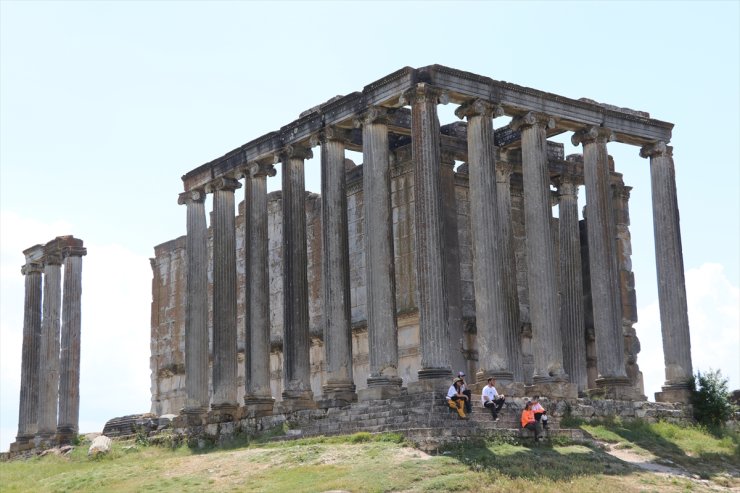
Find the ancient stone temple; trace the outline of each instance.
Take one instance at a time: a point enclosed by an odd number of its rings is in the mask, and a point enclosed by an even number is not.
[[[609,141],[628,144],[649,159],[666,382],[656,400],[685,403],[692,370],[672,149],[669,145],[673,125],[641,112],[581,99],[572,99],[436,65],[417,69],[403,68],[351,94],[332,99],[301,114],[299,118],[185,174],[179,203],[185,206],[187,235],[157,246],[153,260],[152,349],[152,413],[183,413],[187,416],[226,415],[259,416],[447,389],[452,375],[461,369],[481,383],[493,375],[509,396],[541,394],[562,400],[592,394],[622,400],[646,400],[637,360],[636,303],[629,228],[629,190],[608,153]],[[583,153],[565,156],[563,145],[548,139],[567,132]],[[438,104],[453,104],[458,121],[440,125]],[[305,191],[305,174],[321,175],[321,196]],[[279,162],[282,184],[279,191],[267,193],[267,180],[275,176]],[[356,164],[344,155],[346,150],[362,152],[362,164]],[[580,187],[585,189],[585,203],[578,204]]]
[[[37,447],[46,447],[60,443],[69,443],[78,435],[79,403],[82,257],[87,253],[82,240],[69,236],[60,236],[43,245],[35,245],[24,251],[26,262],[22,269],[25,280],[24,316],[18,433],[15,442],[10,445],[11,453]]]

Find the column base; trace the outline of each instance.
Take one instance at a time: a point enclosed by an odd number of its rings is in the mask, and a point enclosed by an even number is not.
[[[414,382],[410,382],[408,385],[408,394],[416,394],[428,392],[439,392],[445,395],[451,384],[452,380],[451,376],[449,374],[448,376],[435,378],[428,378]]]
[[[209,412],[207,408],[186,408],[181,411],[181,413],[172,420],[172,426],[175,428],[180,428],[202,426],[206,424],[208,418]]]
[[[686,386],[663,386],[661,392],[655,392],[655,402],[674,403],[681,403],[688,404],[691,400],[691,390]]]
[[[418,381],[427,380],[434,380],[443,379],[450,380],[452,377],[452,373],[451,368],[448,367],[444,368],[424,368],[418,371]]]
[[[56,446],[56,437],[55,433],[44,432],[46,433],[40,433],[35,435],[33,442],[35,448],[48,448]]]
[[[29,450],[34,448],[34,435],[20,435],[16,437],[16,441],[10,444],[9,452],[19,452]]]
[[[292,412],[309,409],[316,409],[317,405],[313,398],[313,392],[310,390],[304,390],[298,389],[296,390],[284,390],[282,394],[283,401],[279,403],[278,408],[281,412]]]
[[[56,438],[59,445],[67,445],[73,443],[78,434],[77,429],[71,426],[57,426]]]
[[[344,407],[352,403],[357,401],[357,396],[355,384],[342,382],[330,382],[322,387],[323,398],[318,402],[318,406],[323,409],[334,407]]]
[[[372,376],[367,379],[368,388],[358,391],[358,401],[381,400],[397,397],[402,394],[402,378],[395,376]]]
[[[525,395],[529,396],[533,396],[537,395],[547,397],[550,399],[576,399],[578,395],[577,385],[564,381],[539,381],[535,380],[532,385],[525,385],[524,388]]]
[[[245,396],[244,401],[244,406],[242,414],[242,417],[249,418],[255,418],[272,415],[275,401],[272,397],[265,397]]]
[[[600,377],[595,380],[596,388],[587,390],[588,396],[592,398],[596,397],[606,399],[632,401],[636,399],[636,393],[629,377]]]
[[[228,422],[235,421],[238,417],[239,409],[237,403],[220,403],[220,404],[211,404],[211,410],[207,413],[206,420],[208,424]]]
[[[514,382],[514,377],[513,372],[505,370],[484,370],[480,370],[475,373],[476,380],[476,384],[482,384],[484,387],[487,383],[487,379],[492,377],[496,379],[497,383],[501,385],[506,385]]]

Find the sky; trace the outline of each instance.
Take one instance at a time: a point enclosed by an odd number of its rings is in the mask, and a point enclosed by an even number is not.
[[[83,261],[81,394],[80,431],[100,431],[107,419],[150,410],[149,337],[153,246],[185,234],[185,208],[176,204],[184,173],[297,118],[299,113],[339,94],[348,94],[402,67],[439,64],[574,98],[584,98],[649,112],[653,118],[674,123],[673,138],[694,370],[721,369],[730,389],[740,388],[739,266],[740,206],[739,2],[294,2],[0,1],[0,450],[6,450],[17,432],[23,310],[23,249],[69,233],[84,240],[88,253]],[[634,186],[630,200],[633,268],[636,278],[639,321],[635,328],[643,346],[638,358],[650,399],[665,380],[657,296],[648,160],[640,158],[638,148],[612,142],[608,148],[627,185]],[[307,189],[319,191],[319,153],[306,166]],[[439,107],[441,124],[455,121],[453,105]],[[578,152],[563,135],[567,153]],[[271,190],[279,187],[278,179],[270,179]]]

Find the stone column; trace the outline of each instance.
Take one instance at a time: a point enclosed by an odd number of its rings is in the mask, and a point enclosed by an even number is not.
[[[245,253],[247,312],[245,319],[246,326],[245,391],[244,401],[249,417],[255,417],[270,414],[274,405],[270,383],[270,327],[268,229],[267,194],[266,187],[267,177],[275,176],[276,172],[272,164],[266,163],[251,163],[246,172],[245,203]]]
[[[641,148],[640,156],[650,158],[653,217],[659,302],[666,380],[661,391],[655,394],[656,401],[667,402],[688,402],[689,395],[688,384],[693,375],[690,347],[690,341],[685,282],[674,166],[671,147],[661,141]]]
[[[57,421],[60,359],[59,355],[60,349],[61,273],[62,254],[55,239],[44,247],[43,312],[40,351],[39,392],[39,404],[38,427],[35,441],[37,446],[43,446],[52,444],[56,435]]]
[[[463,328],[460,253],[458,233],[458,216],[454,167],[455,163],[453,153],[442,151],[441,180],[444,229],[446,233],[444,237],[444,260],[446,276],[448,297],[448,320],[450,344],[450,360],[453,369],[453,373],[462,370],[467,372],[467,360],[465,356],[465,336]]]
[[[624,345],[621,320],[621,303],[618,286],[615,236],[616,231],[609,180],[610,176],[606,143],[612,139],[612,131],[606,128],[590,126],[574,134],[572,138],[573,145],[583,144],[583,161],[587,208],[587,228],[591,285],[598,371],[599,375],[596,382],[599,392],[610,398],[629,398],[628,388],[629,380],[626,375],[624,363]]]
[[[284,324],[283,353],[283,406],[290,411],[315,407],[310,384],[310,348],[308,308],[307,255],[304,168],[304,160],[313,157],[310,147],[288,146],[281,154],[282,164],[283,274]]]
[[[414,165],[415,233],[417,294],[420,329],[421,368],[418,373],[419,381],[430,380],[431,387],[422,384],[419,388],[440,388],[448,386],[451,374],[449,349],[448,302],[443,249],[443,234],[442,201],[440,177],[440,162],[441,158],[439,121],[437,115],[437,106],[440,94],[425,83],[420,83],[404,95],[411,105],[412,117],[412,157]]]
[[[567,382],[568,378],[562,364],[562,343],[559,326],[558,289],[556,279],[556,262],[551,233],[551,218],[549,169],[546,148],[546,129],[554,127],[554,120],[547,115],[530,112],[513,120],[510,125],[512,129],[521,131],[527,266],[527,274],[533,339],[534,367],[533,381],[534,385],[545,384],[534,390],[549,396],[556,396],[559,392],[564,397],[576,392],[575,387],[546,385],[553,382]]]
[[[368,388],[358,392],[360,400],[383,399],[399,395],[402,381],[398,374],[398,343],[396,311],[393,236],[387,111],[379,107],[370,107],[358,122],[362,127],[363,149],[363,201],[365,228],[364,241],[366,265],[367,315],[369,358],[369,376],[367,382]]]
[[[513,320],[508,311],[510,306],[505,297],[504,278],[503,242],[504,237],[501,233],[496,184],[494,136],[492,118],[503,114],[503,110],[481,100],[476,100],[457,109],[457,116],[468,120],[467,130],[471,227],[473,246],[473,271],[475,294],[477,337],[479,356],[477,378],[478,383],[484,382],[492,375],[504,385],[512,383],[514,378],[510,354],[514,346],[512,337],[518,329],[511,326]]]
[[[560,323],[563,340],[563,355],[565,371],[570,375],[571,382],[577,385],[579,394],[583,393],[587,388],[586,351],[581,259],[578,208],[578,195],[579,179],[570,169],[557,178],[559,206],[560,281],[561,285],[560,308]]]
[[[15,444],[11,444],[11,451],[30,447],[37,429],[38,414],[40,361],[39,357],[42,319],[42,299],[43,245],[37,245],[24,251],[26,262],[22,269],[25,280],[24,316],[23,333],[19,412],[18,431]]]
[[[519,308],[516,262],[512,227],[511,184],[512,164],[498,159],[495,164],[496,178],[496,195],[499,218],[500,243],[502,247],[501,256],[503,262],[502,281],[506,305],[507,325],[509,331],[507,335],[507,341],[509,348],[510,365],[514,374],[515,381],[524,383],[525,379],[523,368],[523,362],[521,336],[521,322]]]
[[[322,390],[325,406],[337,407],[357,400],[353,380],[351,328],[351,315],[349,269],[349,253],[345,161],[345,142],[348,136],[338,128],[326,127],[320,137],[321,149],[322,243],[323,247],[322,270],[324,343],[325,355],[326,380]]]
[[[185,278],[187,303],[185,317],[185,375],[186,395],[183,413],[191,417],[197,423],[199,416],[207,412],[209,404],[209,336],[207,323],[208,315],[208,302],[207,297],[208,283],[207,274],[208,252],[208,234],[206,221],[205,202],[206,195],[203,190],[190,190],[179,195],[178,200],[179,205],[185,204],[187,216],[186,225],[187,230],[186,245],[187,260]]]
[[[72,237],[64,237],[64,244],[62,251],[64,262],[63,302],[61,336],[59,398],[59,412],[57,430],[58,441],[64,444],[71,443],[79,432],[79,411],[80,395],[79,391],[80,369],[81,304],[82,256],[86,255],[87,251],[83,246],[83,241]]]
[[[236,253],[235,204],[234,191],[242,186],[239,182],[231,178],[221,177],[211,183],[209,188],[213,195],[213,375],[212,379],[213,393],[211,405],[212,410],[225,416],[234,416],[237,409],[237,370],[236,289]]]

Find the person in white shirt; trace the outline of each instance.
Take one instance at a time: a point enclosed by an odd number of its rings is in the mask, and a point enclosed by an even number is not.
[[[543,429],[548,430],[548,420],[547,413],[545,409],[539,401],[539,396],[535,396],[532,402],[532,410],[535,414],[535,420],[541,423]]]
[[[447,402],[450,408],[457,411],[460,419],[467,419],[464,409],[465,403],[468,399],[466,395],[462,393],[462,380],[456,377],[449,389],[446,398]]]
[[[461,382],[461,391],[467,398],[465,401],[465,412],[468,414],[472,413],[472,392],[467,387],[464,377],[466,376],[464,372],[460,371],[457,375],[457,377]]]
[[[492,377],[488,378],[487,385],[483,388],[481,396],[481,401],[484,407],[491,410],[493,420],[498,421],[498,415],[505,401],[505,396],[498,393],[495,387],[496,380]]]

